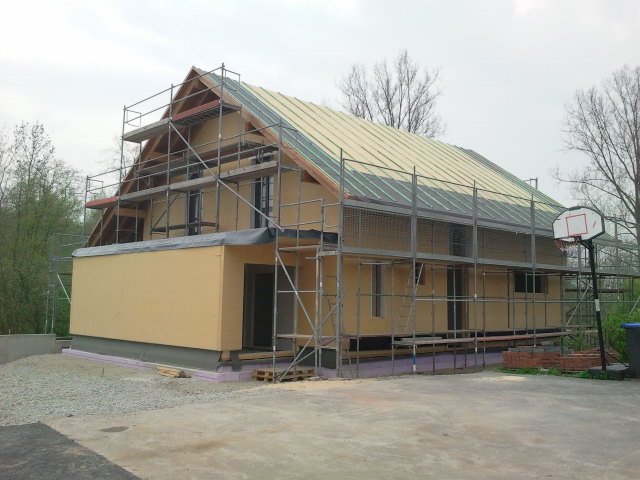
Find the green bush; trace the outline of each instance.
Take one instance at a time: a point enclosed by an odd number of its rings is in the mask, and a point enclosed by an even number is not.
[[[618,314],[611,314],[603,317],[602,323],[603,325],[603,332],[605,343],[608,347],[619,353],[621,357],[620,360],[624,362],[628,361],[628,352],[626,330],[619,325],[625,323],[640,323],[640,310],[632,313]]]
[[[573,351],[582,351],[587,350],[597,344],[597,337],[594,345],[593,339],[587,334],[583,332],[579,331],[575,331],[572,335],[563,337],[561,341],[562,345],[567,347]]]

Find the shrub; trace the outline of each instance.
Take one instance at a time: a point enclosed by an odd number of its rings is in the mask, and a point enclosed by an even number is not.
[[[620,360],[625,362],[628,361],[628,352],[626,330],[619,325],[625,323],[640,323],[640,310],[632,313],[618,314],[611,314],[603,317],[602,322],[604,339],[607,346],[620,354]]]

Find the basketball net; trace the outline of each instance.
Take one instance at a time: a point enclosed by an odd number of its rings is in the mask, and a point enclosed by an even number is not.
[[[578,248],[580,244],[580,236],[574,237],[567,237],[555,239],[554,240],[555,245],[559,248],[563,257],[573,257],[576,255]]]

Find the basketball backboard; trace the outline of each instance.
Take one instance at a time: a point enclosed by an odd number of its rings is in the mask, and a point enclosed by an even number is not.
[[[588,207],[576,206],[569,209],[563,212],[553,221],[554,239],[572,239],[587,240],[592,239],[604,233],[605,229],[604,218],[601,213]]]

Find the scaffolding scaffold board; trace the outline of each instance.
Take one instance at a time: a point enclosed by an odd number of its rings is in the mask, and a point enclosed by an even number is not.
[[[140,127],[128,132],[123,135],[123,140],[135,143],[139,143],[167,132],[169,127],[170,122],[182,127],[194,125],[210,119],[219,116],[221,111],[223,115],[227,113],[238,111],[239,107],[223,101],[221,106],[219,99],[185,111],[175,115],[171,118],[164,118],[145,126]]]
[[[238,111],[241,108],[227,102],[220,102],[219,100],[215,100],[187,110],[174,115],[173,114],[172,121],[176,124],[182,126],[190,126],[216,117],[220,115],[220,111],[222,110],[222,115],[229,113]]]
[[[103,199],[93,200],[86,204],[87,208],[100,209],[118,206],[118,200],[122,203],[133,203],[146,201],[166,194],[167,186],[165,185],[137,191]],[[238,182],[244,180],[272,175],[278,171],[278,161],[274,160],[268,162],[230,170],[221,174],[219,178],[223,181],[228,182]],[[214,187],[218,183],[218,178],[214,176],[203,177],[169,184],[169,191],[178,192],[186,192]]]
[[[245,159],[255,155],[259,151],[270,150],[263,156],[272,155],[275,147],[267,146],[257,142],[243,140],[239,142],[224,146],[219,152],[217,148],[198,153],[199,158],[209,167]],[[170,160],[169,165],[165,162],[159,163],[141,168],[138,172],[138,176],[144,176],[165,175],[168,168],[172,175],[181,174],[190,166],[196,166],[200,164],[200,160],[194,154],[186,156],[182,156],[178,158]],[[220,157],[218,161],[218,154]]]
[[[125,133],[123,136],[123,140],[135,143],[140,143],[145,140],[155,137],[164,133],[167,131],[170,120],[168,117]]]
[[[415,339],[411,337],[408,337],[401,340],[395,341],[394,340],[393,345],[397,346],[401,346],[410,347],[416,345],[430,345],[453,344],[471,343],[475,343],[475,338],[452,338],[450,339],[438,337],[416,337]]]

